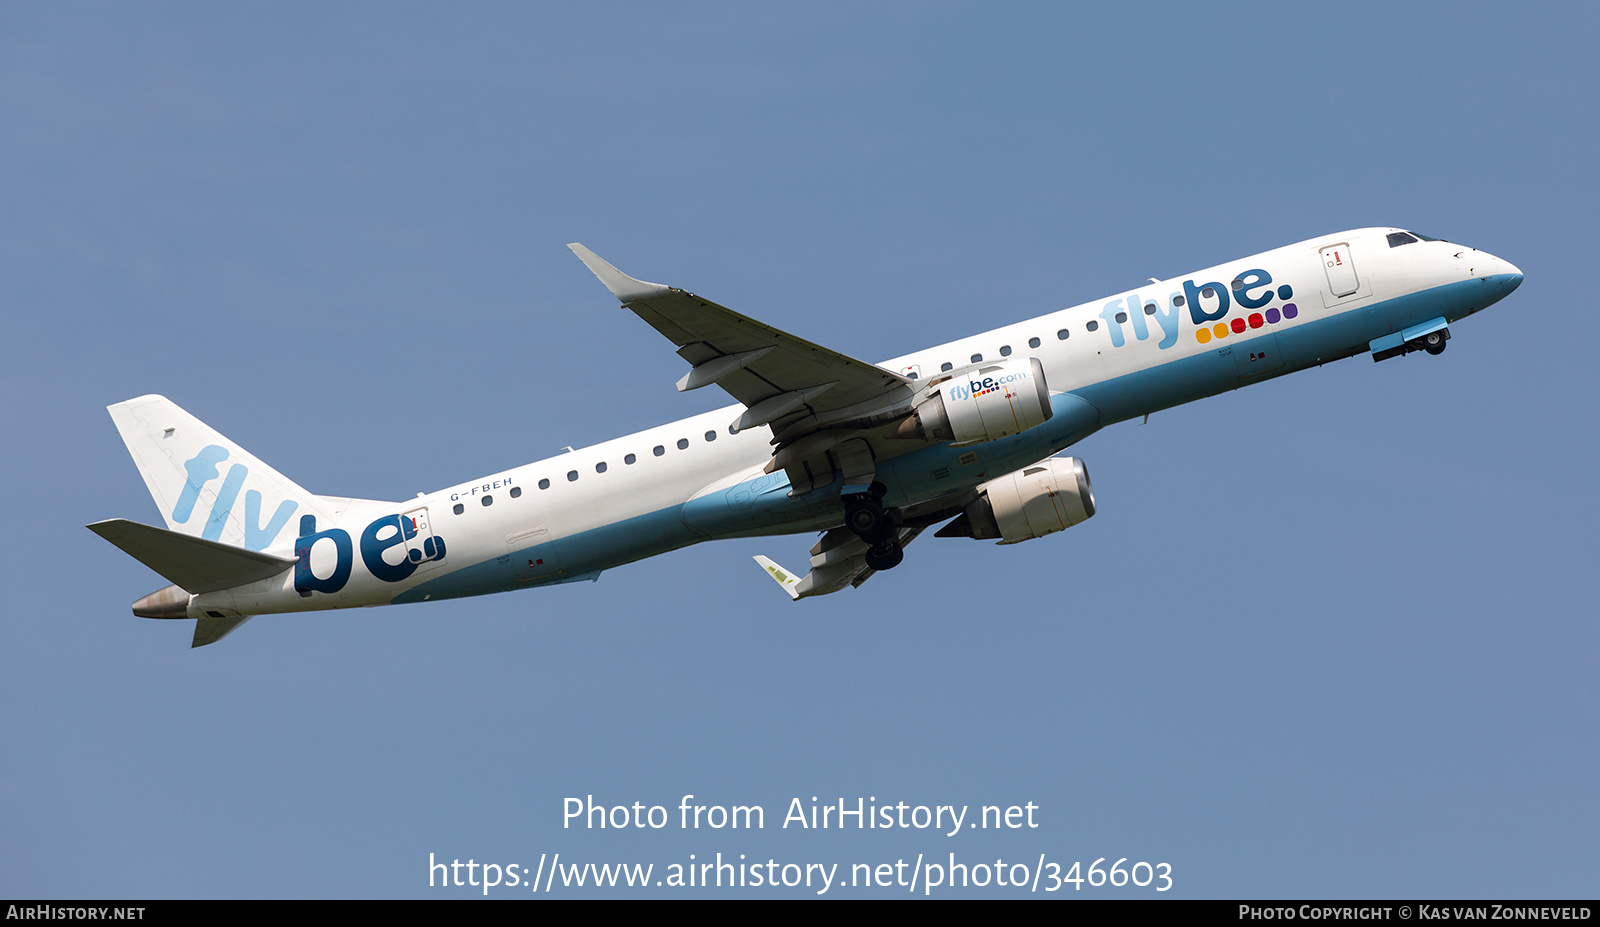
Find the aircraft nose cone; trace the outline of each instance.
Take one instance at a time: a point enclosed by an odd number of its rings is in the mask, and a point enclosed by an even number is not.
[[[1484,251],[1473,250],[1456,255],[1458,259],[1469,265],[1469,272],[1497,290],[1496,299],[1509,294],[1519,286],[1523,279],[1522,271],[1510,262]]]
[[[1493,281],[1505,289],[1507,295],[1521,284],[1524,275],[1520,269],[1508,261],[1494,256],[1490,256],[1493,267],[1490,271]]]

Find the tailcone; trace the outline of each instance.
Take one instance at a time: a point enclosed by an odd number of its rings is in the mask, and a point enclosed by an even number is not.
[[[191,596],[187,591],[176,585],[171,585],[145,596],[134,603],[132,609],[134,616],[155,619],[180,619],[188,617],[187,610]]]

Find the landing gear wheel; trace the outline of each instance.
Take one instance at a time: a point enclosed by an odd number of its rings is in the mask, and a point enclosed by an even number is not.
[[[1447,339],[1443,331],[1429,333],[1421,339],[1424,350],[1431,355],[1436,356],[1443,353],[1447,345]]]
[[[903,561],[903,551],[898,540],[891,539],[882,542],[872,547],[867,551],[865,559],[868,567],[876,571],[888,570],[897,566]]]
[[[867,492],[850,494],[844,497],[845,524],[856,535],[870,544],[877,544],[894,536],[904,521],[899,508],[885,509],[881,503],[887,489],[882,483],[873,482]]]
[[[876,499],[858,497],[846,503],[845,519],[847,527],[858,536],[865,539],[881,534],[886,526],[888,519],[884,510]]]

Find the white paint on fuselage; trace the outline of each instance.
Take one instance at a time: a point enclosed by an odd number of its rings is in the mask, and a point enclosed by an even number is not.
[[[553,542],[652,513],[676,510],[698,496],[757,478],[771,455],[770,430],[764,427],[736,434],[729,431],[744,407],[730,406],[518,467],[401,503],[354,502],[336,523],[350,532],[357,547],[349,583],[339,593],[302,596],[293,589],[293,571],[251,586],[194,597],[191,616],[212,607],[253,614],[385,604],[410,588],[450,572],[508,556],[508,540],[542,527]],[[1002,347],[1010,346],[1009,359],[1038,357],[1052,393],[1068,392],[1231,346],[1249,345],[1253,337],[1285,332],[1406,295],[1477,277],[1521,273],[1510,264],[1485,253],[1446,242],[1419,242],[1391,248],[1384,237],[1397,229],[1372,228],[1313,239],[1152,284],[885,361],[881,366],[896,371],[916,365],[924,378],[937,376],[944,364],[961,369],[977,354],[985,361],[1000,360]],[[1146,318],[1146,338],[1137,338],[1132,320],[1123,324],[1124,345],[1114,348],[1105,313],[1107,304],[1137,296],[1167,314],[1187,281],[1228,285],[1237,275],[1262,268],[1271,274],[1273,287],[1289,285],[1293,298],[1272,300],[1270,306],[1297,305],[1296,318],[1201,344],[1187,305],[1178,308],[1164,328],[1156,318]],[[374,519],[426,505],[435,533],[448,539],[448,557],[438,568],[397,583],[380,581],[365,568],[359,549],[361,530]],[[1347,244],[1360,286],[1344,299],[1332,298],[1318,251],[1334,242]],[[1170,405],[1157,402],[1124,410],[1123,419]],[[292,538],[274,544],[268,551],[293,557]],[[1175,318],[1178,337],[1168,348],[1159,345]],[[686,543],[708,538],[685,524]],[[1223,321],[1242,316],[1236,304]]]

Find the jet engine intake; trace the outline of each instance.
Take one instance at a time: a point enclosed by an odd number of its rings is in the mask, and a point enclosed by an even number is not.
[[[1037,426],[1050,418],[1053,414],[1044,372],[1038,359],[1030,357],[977,366],[935,385],[932,392],[889,437],[953,442],[954,446],[966,446],[1005,438]]]
[[[937,532],[938,537],[969,537],[977,539],[997,539],[1004,545],[1046,536],[1083,522],[1095,514],[1093,490],[1083,462],[1077,458],[1050,458],[978,486],[978,498],[966,506],[961,515]]]

